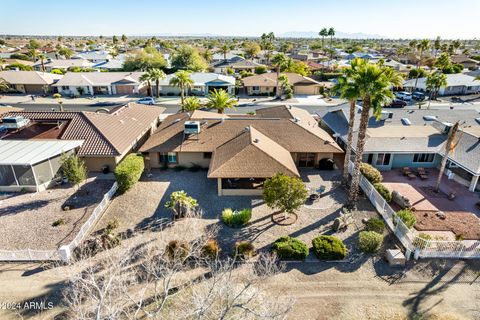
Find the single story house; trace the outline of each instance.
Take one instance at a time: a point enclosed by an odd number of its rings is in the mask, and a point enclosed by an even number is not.
[[[110,113],[81,111],[77,112],[53,112],[31,111],[10,112],[0,116],[2,120],[0,127],[6,118],[18,117],[20,125],[13,130],[9,130],[2,140],[21,140],[25,141],[50,140],[62,141],[79,140],[84,141],[78,150],[78,155],[84,160],[89,171],[99,172],[105,169],[113,170],[120,161],[129,153],[137,150],[156,128],[160,122],[160,117],[165,108],[130,103],[124,106],[114,109]]]
[[[258,63],[239,57],[237,59],[233,59],[225,61],[222,61],[212,64],[213,71],[216,73],[227,74],[227,69],[232,69],[236,75],[241,71],[251,72],[253,73],[255,72],[255,68],[261,66],[265,66]]]
[[[310,167],[318,167],[322,159],[336,159],[344,153],[331,136],[319,127],[317,121],[305,110],[288,106],[278,106],[257,110],[256,116],[232,116],[199,110],[171,115],[164,120],[156,131],[139,150],[146,156],[146,167],[154,168],[182,166],[186,167],[197,166],[208,168],[208,178],[218,180],[218,195],[261,195],[263,181],[279,172],[294,176],[300,176],[297,168]]]
[[[144,72],[77,72],[70,72],[65,74],[63,78],[54,85],[54,86],[58,88],[58,92],[63,95],[122,95],[145,94],[147,89],[145,82],[139,81]]]
[[[114,71],[121,70],[125,61],[125,59],[121,59],[115,58],[117,59],[112,59],[106,62],[102,62],[94,65],[93,67],[94,69],[105,70]]]
[[[457,64],[459,64],[463,65],[464,68],[472,70],[478,69],[480,62],[476,60],[469,58],[467,55],[463,54],[459,54],[457,55],[453,55],[451,58],[452,63]]]
[[[112,57],[108,51],[87,51],[83,52],[80,52],[71,57],[74,59],[84,59],[96,64],[109,61]]]
[[[206,95],[214,89],[222,89],[233,95],[235,92],[235,78],[232,76],[223,75],[215,73],[208,73],[194,72],[190,74],[190,76],[194,83],[190,90],[189,94],[196,95]],[[180,90],[178,87],[170,85],[170,81],[176,74],[169,74],[163,79],[159,81],[160,91],[160,95],[180,95]]]
[[[0,71],[0,78],[5,80],[9,85],[9,91],[19,92],[26,94],[39,94],[39,95],[55,93],[55,89],[53,85],[63,77],[62,75],[41,72],[35,71]]]
[[[456,74],[447,74],[447,87],[441,87],[438,93],[440,96],[453,95],[472,94],[480,92],[480,81],[471,76],[461,73]],[[427,77],[418,79],[417,85],[415,88],[415,83],[416,79],[410,79],[404,82],[404,88],[411,90],[417,90],[426,92],[428,91],[426,85]]]
[[[57,69],[65,71],[69,68],[75,67],[86,68],[92,68],[94,64],[88,60],[82,59],[50,59],[46,61],[45,60],[43,65],[46,72],[50,72],[54,69]],[[37,63],[33,66],[35,70],[39,71],[43,71],[41,62],[37,60]]]
[[[393,109],[382,111],[381,119],[377,121],[373,114],[369,119],[364,150],[363,161],[371,164],[380,170],[389,170],[406,167],[413,167],[436,168],[440,166],[441,161],[445,153],[445,143],[452,124],[459,120],[466,123],[461,127],[462,132],[460,141],[455,151],[449,155],[447,166],[447,173],[449,177],[468,187],[470,191],[480,190],[480,185],[478,181],[480,174],[480,116],[478,112],[473,110],[457,110],[453,112],[447,109],[435,110],[406,110]],[[317,113],[320,117],[321,126],[335,137],[338,144],[345,148],[347,142],[349,105],[341,105],[332,109]],[[355,119],[353,150],[355,150],[360,116],[361,107],[358,107]]]
[[[6,68],[6,67],[14,64],[18,64],[22,65],[29,66],[33,67],[34,63],[34,62],[26,60],[14,59],[9,59],[11,58],[4,59],[0,58],[0,70],[2,70]]]
[[[242,78],[243,87],[245,88],[246,94],[254,96],[257,95],[275,95],[277,83],[277,72],[273,72]],[[294,94],[309,95],[318,95],[320,92],[321,83],[308,77],[293,73],[283,73],[288,77],[289,82],[293,87]]]

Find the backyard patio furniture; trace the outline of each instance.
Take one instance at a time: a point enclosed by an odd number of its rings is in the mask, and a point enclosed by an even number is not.
[[[421,174],[420,172],[419,176],[421,180],[428,180],[428,175],[424,174]]]
[[[410,173],[406,176],[411,180],[412,180],[416,179],[416,175],[412,173]]]
[[[312,193],[311,195],[310,193],[309,200],[313,203],[319,200],[320,199],[320,195],[316,193]]]

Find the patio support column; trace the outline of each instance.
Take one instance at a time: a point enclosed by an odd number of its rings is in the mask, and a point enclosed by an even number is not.
[[[218,196],[222,196],[222,180],[221,178],[217,178],[217,182]]]
[[[477,176],[473,176],[470,184],[469,191],[474,192],[476,188],[479,178],[478,174]]]

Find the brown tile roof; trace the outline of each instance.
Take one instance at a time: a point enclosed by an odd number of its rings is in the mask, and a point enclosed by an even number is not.
[[[223,119],[217,119],[212,115],[221,116],[211,112],[211,117],[197,118],[201,125],[201,132],[193,137],[183,137],[184,122],[191,119],[190,113],[181,113],[172,115],[166,118],[155,132],[139,150],[143,152],[213,152],[216,148],[239,135],[246,127],[251,126],[277,143],[290,152],[343,153],[341,149],[328,134],[318,127],[317,123],[313,117],[307,113],[296,110],[292,111],[301,117],[297,122],[293,117],[267,117],[263,116],[251,117],[231,117]],[[280,113],[286,113],[278,108],[273,111]]]
[[[209,178],[248,178],[252,177],[259,178],[263,178],[270,177],[280,172],[293,176],[300,176],[292,158],[290,152],[271,139],[261,133],[252,126],[248,126],[239,135],[220,146],[214,151],[208,175]]]
[[[114,113],[74,112],[38,112],[34,111],[22,112],[13,112],[3,115],[3,117],[17,115],[33,120],[59,120],[68,121],[68,125],[59,139],[68,140],[85,140],[79,151],[79,156],[118,156],[124,154],[135,143],[137,138],[148,130],[154,124],[158,121],[160,115],[165,108],[135,104],[132,103],[118,109]]]
[[[266,73],[243,78],[242,81],[244,86],[276,86],[277,76],[276,71],[271,73]],[[320,85],[320,83],[308,77],[303,76],[295,73],[282,73],[287,76],[290,84],[295,86],[300,85]]]

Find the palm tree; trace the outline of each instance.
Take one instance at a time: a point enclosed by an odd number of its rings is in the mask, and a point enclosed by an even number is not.
[[[4,91],[8,90],[9,86],[7,82],[2,78],[0,78],[0,91]]]
[[[440,187],[441,181],[447,162],[449,154],[454,152],[460,141],[462,136],[462,133],[457,139],[457,134],[459,130],[459,122],[457,121],[450,129],[447,140],[445,144],[445,154],[442,159],[442,161],[440,167],[439,173],[434,191],[438,193],[440,191]]]
[[[226,43],[221,46],[220,51],[223,54],[225,62],[227,60],[226,56],[227,57],[228,52],[230,52],[231,48],[227,43]]]
[[[323,37],[322,38],[322,51],[324,51],[324,41],[326,36],[328,36],[328,30],[325,28],[324,28],[319,32],[319,36]]]
[[[417,47],[419,51],[419,60],[417,64],[417,70],[417,74],[415,82],[415,89],[416,91],[418,81],[420,74],[418,71],[420,68],[422,63],[423,57],[424,52],[429,49],[431,45],[429,40],[427,39],[423,39],[425,40],[421,40],[417,45]]]
[[[387,67],[382,67],[377,64],[372,64],[362,59],[358,59],[355,63],[356,67],[352,71],[348,78],[352,82],[363,101],[362,110],[360,120],[354,165],[348,199],[348,207],[355,207],[358,199],[359,184],[360,178],[360,167],[362,160],[366,138],[366,134],[371,108],[373,109],[373,115],[377,117],[381,116],[382,106],[388,104],[394,99],[394,95],[391,89],[393,87],[400,87],[403,82],[402,76],[392,69]]]
[[[328,36],[330,36],[330,49],[332,53],[332,57],[333,55],[333,38],[335,35],[335,30],[332,26],[331,28],[329,28],[328,32]]]
[[[234,108],[238,104],[237,100],[230,95],[229,95],[227,91],[220,89],[221,90],[214,89],[208,96],[208,101],[206,105],[207,107],[211,108],[216,109],[219,114],[223,114],[226,108],[227,109]]]
[[[41,63],[41,67],[43,72],[45,72],[46,68],[45,70],[45,66],[44,62],[46,58],[46,55],[42,53],[38,54],[37,56],[39,59]]]
[[[156,68],[151,68],[147,73],[151,75],[149,76],[152,81],[155,81],[156,91],[156,98],[159,98],[160,89],[159,88],[159,82],[166,77],[166,75],[163,70]]]
[[[287,57],[282,53],[277,53],[272,59],[272,63],[274,66],[276,70],[277,75],[276,88],[276,94],[277,98],[280,97],[280,80],[279,80],[281,69],[285,67],[287,65],[288,61]]]
[[[186,91],[193,86],[194,82],[191,78],[190,76],[191,72],[187,70],[180,70],[175,73],[174,77],[171,78],[169,84],[180,88],[181,100],[182,107],[181,111],[184,112],[184,100]]]
[[[202,106],[201,102],[199,98],[192,96],[194,97],[187,97],[184,99],[184,103],[183,106],[185,111],[193,111],[198,109]]]
[[[342,181],[344,185],[347,185],[349,180],[349,175],[348,168],[351,156],[355,115],[356,100],[360,97],[359,87],[349,78],[354,74],[359,59],[355,59],[351,62],[351,66],[349,69],[345,69],[344,76],[338,78],[338,82],[333,88],[333,92],[339,92],[341,98],[348,100],[350,104],[349,113],[349,125],[347,137],[347,141],[344,162],[343,181]]]
[[[127,48],[127,36],[124,34],[122,34],[121,39],[124,44],[125,49],[125,53],[127,53],[128,49]]]
[[[447,80],[447,76],[444,74],[439,72],[435,72],[428,75],[426,81],[426,88],[430,93],[429,103],[427,107],[428,110],[430,107],[431,100],[437,98],[438,92],[441,87],[445,87],[448,85]]]
[[[151,85],[151,81],[150,74],[147,72],[142,75],[139,80],[142,82],[147,82],[147,95],[149,96],[153,96],[152,86]]]

